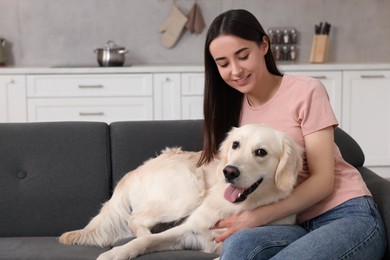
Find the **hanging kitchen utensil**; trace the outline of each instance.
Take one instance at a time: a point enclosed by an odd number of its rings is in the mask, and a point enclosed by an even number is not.
[[[169,16],[165,21],[160,27],[160,33],[162,33],[161,40],[162,45],[167,48],[172,48],[176,43],[180,37],[187,21],[188,21],[188,19],[180,10],[176,5],[173,5],[172,10]]]
[[[191,33],[195,33],[198,34],[202,32],[205,27],[205,23],[200,9],[196,2],[194,4],[190,11],[188,15],[188,21],[186,25],[187,31],[188,29]]]
[[[5,66],[6,64],[6,56],[5,47],[6,43],[5,39],[1,38],[0,39],[0,66]]]

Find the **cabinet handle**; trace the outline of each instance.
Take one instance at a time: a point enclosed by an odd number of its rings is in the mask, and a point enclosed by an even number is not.
[[[79,85],[78,87],[81,89],[92,89],[103,88],[103,85]]]
[[[104,112],[79,112],[79,116],[103,116],[104,114]]]
[[[312,76],[313,78],[321,80],[327,79],[327,76]]]
[[[364,79],[370,79],[381,78],[385,78],[385,75],[381,74],[376,74],[378,75],[361,75],[360,77]]]

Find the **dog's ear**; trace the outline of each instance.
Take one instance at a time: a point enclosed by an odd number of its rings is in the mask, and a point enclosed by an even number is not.
[[[233,132],[237,129],[236,127],[232,127],[232,129],[228,132],[226,137],[222,142],[219,147],[219,152],[218,150],[220,161],[221,159],[221,162],[224,166],[227,162],[227,155],[229,150],[231,146],[233,141],[232,140]]]
[[[216,172],[218,178],[223,178],[223,170],[227,163],[227,154],[231,145],[231,140],[228,138],[231,137],[230,132],[232,131],[230,131],[220,145],[218,151],[218,157],[219,161]]]
[[[282,155],[279,161],[275,176],[275,182],[278,189],[285,191],[289,191],[293,189],[296,183],[298,173],[302,168],[302,149],[293,139],[288,136],[284,134],[283,137],[283,142]]]
[[[227,154],[229,149],[231,145],[231,141],[230,141],[229,137],[231,137],[231,132],[229,132],[226,137],[220,145],[219,150],[219,155],[221,162],[221,163],[226,164],[227,162]]]

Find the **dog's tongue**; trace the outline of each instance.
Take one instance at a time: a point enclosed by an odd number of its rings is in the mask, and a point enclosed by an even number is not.
[[[246,189],[238,188],[230,184],[226,189],[224,193],[224,198],[230,202],[234,203],[236,201],[239,196],[239,194],[242,194],[245,190]]]

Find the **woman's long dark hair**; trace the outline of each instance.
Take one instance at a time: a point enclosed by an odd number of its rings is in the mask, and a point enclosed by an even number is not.
[[[254,15],[245,10],[231,10],[218,15],[211,24],[207,33],[204,52],[205,74],[204,102],[203,106],[204,118],[204,126],[203,149],[198,165],[210,162],[214,157],[218,150],[220,144],[226,136],[226,134],[233,126],[237,127],[239,123],[243,98],[243,94],[226,84],[220,75],[216,64],[209,50],[210,43],[216,38],[221,35],[234,35],[249,41],[253,41],[261,45],[265,36],[270,46],[269,39],[261,25]],[[265,56],[265,60],[268,71],[272,74],[277,75],[282,75],[278,69],[270,48]]]

